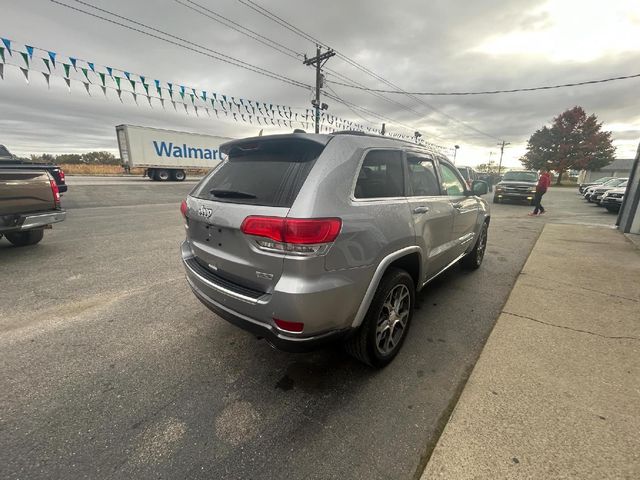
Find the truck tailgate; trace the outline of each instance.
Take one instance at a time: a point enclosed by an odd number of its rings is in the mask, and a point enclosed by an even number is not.
[[[45,171],[29,170],[5,169],[0,168],[0,215],[9,215],[18,213],[22,214],[26,213],[50,210],[55,208],[54,198],[50,182],[51,178]]]

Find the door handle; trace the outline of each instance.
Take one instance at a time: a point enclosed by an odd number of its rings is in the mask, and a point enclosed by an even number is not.
[[[416,214],[423,214],[429,212],[429,207],[425,206],[418,206],[413,209],[413,213]]]

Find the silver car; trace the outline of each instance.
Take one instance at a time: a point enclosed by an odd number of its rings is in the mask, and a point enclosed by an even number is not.
[[[457,169],[441,154],[418,145],[385,137],[346,132],[325,135],[299,133],[250,138],[228,142],[220,148],[227,158],[194,188],[180,207],[185,218],[186,239],[180,248],[187,280],[195,295],[217,315],[287,351],[303,351],[336,340],[344,341],[349,352],[366,363],[380,368],[392,360],[400,349],[409,329],[416,293],[446,269],[459,262],[468,269],[479,268],[484,256],[490,217],[487,203],[478,196],[487,193],[487,183],[474,181],[471,192]]]

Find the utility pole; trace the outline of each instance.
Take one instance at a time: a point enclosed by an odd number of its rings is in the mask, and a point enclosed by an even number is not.
[[[315,133],[319,133],[320,115],[320,109],[325,110],[329,107],[326,103],[320,104],[320,97],[323,80],[321,69],[328,59],[334,56],[335,52],[330,49],[323,53],[321,53],[321,49],[319,45],[317,45],[316,56],[311,58],[307,58],[306,54],[303,63],[308,66],[313,65],[316,67],[316,84],[315,99],[311,102],[315,109]]]
[[[460,147],[459,145],[454,145],[454,158],[453,160],[454,166],[456,162],[457,152]]]
[[[386,124],[384,123],[382,123],[381,135],[383,135],[384,136],[386,132]]]
[[[496,145],[500,146],[500,156],[498,170],[498,175],[500,175],[504,149],[506,145],[510,145],[510,143],[503,140],[501,143],[500,143]]]

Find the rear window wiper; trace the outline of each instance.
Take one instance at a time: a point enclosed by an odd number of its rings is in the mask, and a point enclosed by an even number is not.
[[[253,199],[257,198],[256,195],[249,193],[240,191],[212,189],[210,192],[213,196],[220,198],[240,198]]]

